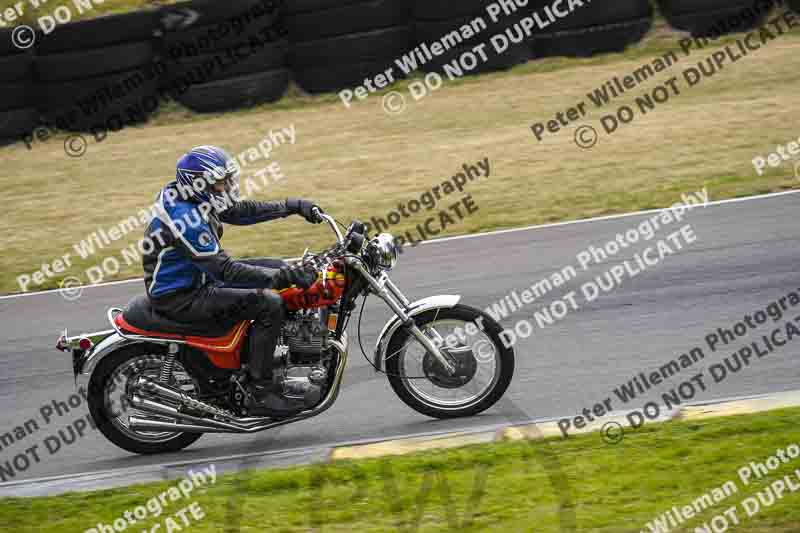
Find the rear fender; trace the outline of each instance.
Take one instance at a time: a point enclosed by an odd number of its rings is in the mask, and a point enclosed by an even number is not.
[[[408,315],[412,318],[427,311],[435,309],[443,309],[455,307],[461,300],[461,295],[439,295],[422,299],[409,304]],[[402,325],[401,321],[396,315],[386,323],[379,336],[377,341],[373,360],[376,371],[381,371],[383,362],[389,342],[394,334]]]
[[[85,353],[81,360],[75,362],[76,378],[78,374],[90,375],[99,363],[102,360],[109,355],[123,348],[131,345],[143,343],[145,341],[125,339],[116,332],[107,337],[91,350]]]
[[[100,361],[115,351],[134,344],[138,344],[145,341],[124,338],[113,330],[79,335],[74,337],[68,337],[66,330],[58,342],[57,348],[62,351],[72,353],[73,371],[76,381],[79,375],[90,375]],[[87,350],[81,349],[80,344],[82,339],[89,339],[93,345]]]

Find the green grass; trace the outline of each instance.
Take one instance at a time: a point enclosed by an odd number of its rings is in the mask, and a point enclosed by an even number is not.
[[[734,531],[748,533],[787,532],[800,530],[800,494],[787,492],[781,500],[749,519],[738,503],[800,467],[800,457],[747,486],[738,479],[737,470],[752,461],[763,462],[780,448],[800,442],[799,408],[760,414],[653,425],[628,433],[620,445],[605,444],[598,433],[547,441],[507,442],[378,459],[233,474],[218,478],[216,484],[198,492],[196,498],[207,517],[191,526],[193,532],[238,531],[298,532],[303,531],[349,532],[408,531],[437,532],[442,531],[553,532],[557,531],[634,532],[647,529],[645,524],[674,506],[690,505],[695,499],[728,481],[734,481],[739,491],[673,531],[691,532],[735,504],[742,522]],[[15,498],[0,500],[0,530],[20,532],[84,531],[99,522],[108,523],[176,483],[176,481],[92,493],[28,499]],[[192,496],[169,505],[162,520],[196,499]]]

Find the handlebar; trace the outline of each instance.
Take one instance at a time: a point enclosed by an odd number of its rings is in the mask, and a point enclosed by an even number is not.
[[[344,242],[344,238],[335,220],[330,216],[321,211],[318,207],[314,207],[311,212],[324,221],[326,221],[337,236],[337,240],[340,244]]]

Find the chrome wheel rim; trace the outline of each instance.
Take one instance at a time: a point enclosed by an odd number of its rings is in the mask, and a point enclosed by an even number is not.
[[[427,336],[446,340],[439,348],[447,352],[457,364],[458,369],[455,376],[445,376],[438,362],[431,362],[432,357],[412,335],[403,346],[387,358],[398,357],[398,367],[402,376],[412,376],[402,378],[402,382],[410,393],[423,403],[445,410],[454,410],[467,408],[478,403],[491,393],[500,378],[501,361],[500,352],[487,334],[475,327],[472,322],[455,319],[435,320],[420,328]],[[466,324],[471,324],[471,334],[467,333]],[[463,380],[463,385],[455,386],[459,379]],[[437,379],[429,379],[432,375],[432,370]]]
[[[104,392],[104,409],[112,424],[115,428],[128,437],[141,442],[159,443],[168,441],[178,436],[181,432],[153,432],[135,431],[130,428],[128,416],[143,417],[168,422],[178,422],[174,419],[160,416],[134,408],[129,402],[131,386],[138,378],[144,376],[157,382],[164,356],[153,354],[144,354],[130,359],[115,369],[106,381]],[[175,360],[170,385],[178,387],[190,394],[196,391],[196,385],[180,363]]]

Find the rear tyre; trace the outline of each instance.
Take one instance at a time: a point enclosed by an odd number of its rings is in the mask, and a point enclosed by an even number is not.
[[[138,412],[125,402],[127,398],[126,387],[140,375],[157,376],[164,353],[163,347],[144,344],[138,344],[123,348],[103,359],[93,372],[89,381],[88,400],[89,410],[96,426],[105,437],[119,447],[133,453],[142,454],[168,453],[181,450],[198,440],[203,433],[169,433],[137,432],[127,427],[127,417]],[[182,373],[186,376],[180,364],[176,362],[174,376]]]
[[[413,318],[422,331],[429,335],[439,334],[446,339],[459,328],[464,338],[452,337],[454,341],[447,340],[442,346],[457,360],[458,370],[454,376],[446,375],[435,361],[405,328],[397,329],[389,342],[386,354],[386,369],[390,385],[401,400],[416,411],[431,417],[444,419],[477,415],[492,406],[505,394],[513,376],[515,361],[513,349],[505,347],[499,335],[504,329],[489,316],[477,309],[462,305],[447,309],[432,309]],[[477,333],[471,334],[470,322]],[[453,397],[460,394],[463,398]]]

